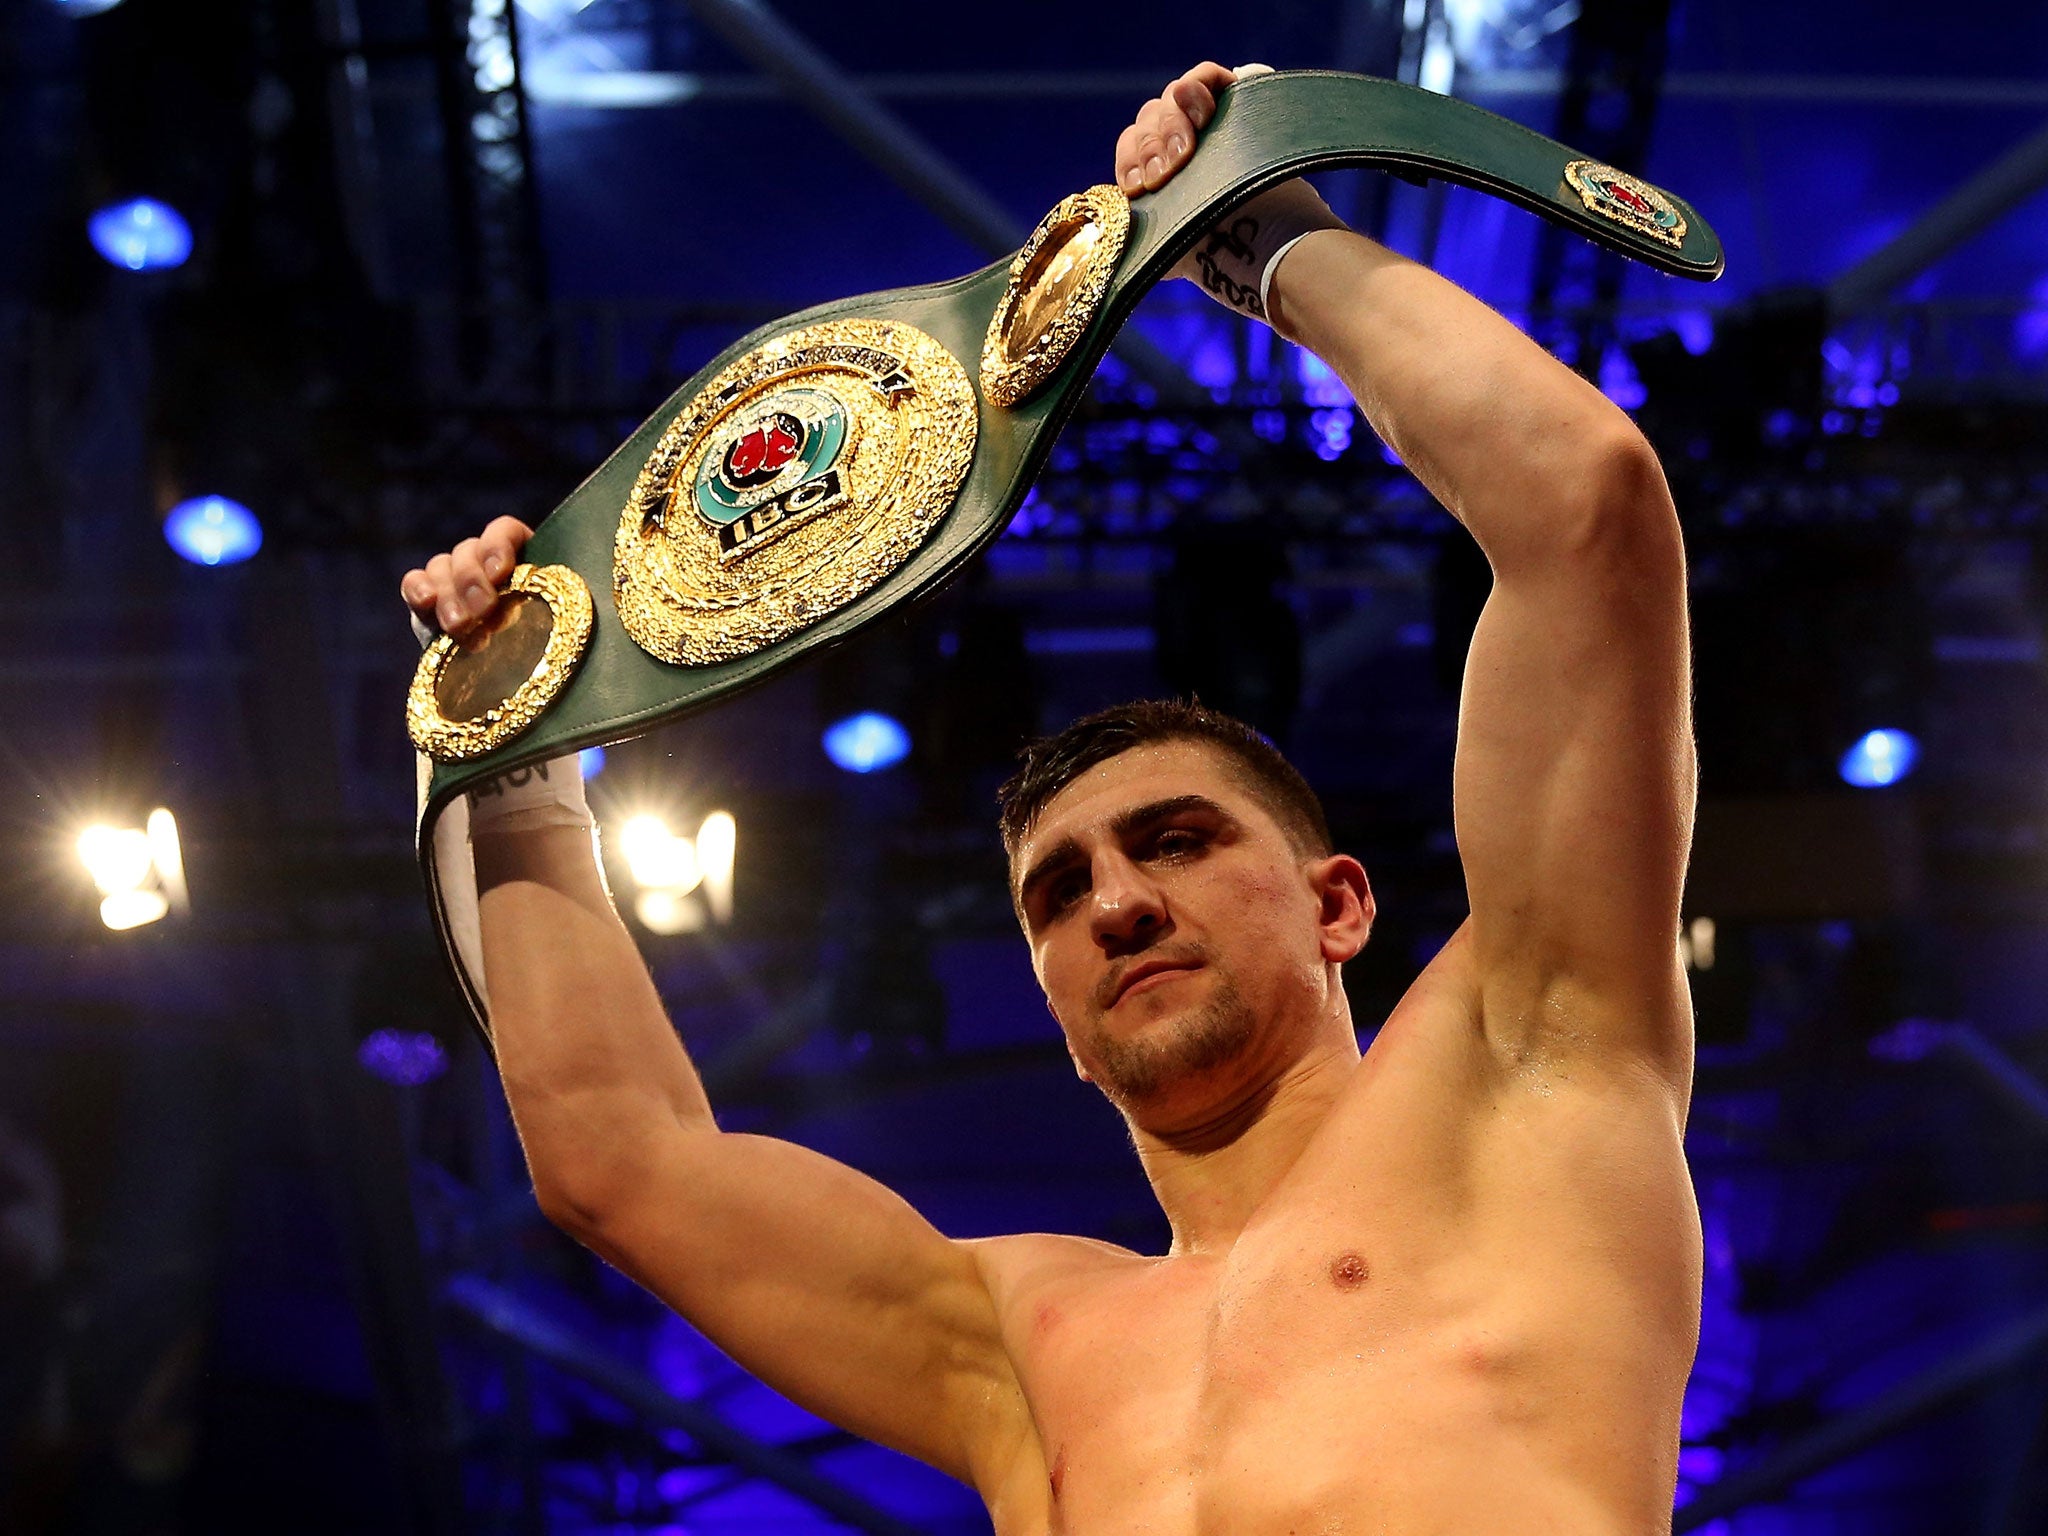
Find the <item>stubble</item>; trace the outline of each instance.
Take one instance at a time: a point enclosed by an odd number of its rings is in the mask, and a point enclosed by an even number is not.
[[[1118,1038],[1096,1021],[1088,1044],[1096,1085],[1121,1110],[1155,1097],[1165,1088],[1187,1078],[1200,1076],[1236,1059],[1253,1043],[1258,1021],[1229,976],[1220,976],[1206,1001],[1182,1017],[1170,1030],[1139,1039]]]

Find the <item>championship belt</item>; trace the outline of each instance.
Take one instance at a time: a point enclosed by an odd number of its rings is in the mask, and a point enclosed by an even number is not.
[[[1451,182],[1495,195],[1669,274],[1710,281],[1723,270],[1719,239],[1683,200],[1476,106],[1398,83],[1330,71],[1253,75],[1225,89],[1192,157],[1165,187],[1132,201],[1110,184],[1073,194],[1048,213],[1016,256],[952,281],[869,294],[798,312],[736,341],[680,389],[536,529],[484,644],[437,639],[423,656],[408,699],[408,726],[423,760],[417,846],[451,968],[489,1040],[474,944],[449,909],[474,904],[473,871],[449,857],[466,832],[462,792],[511,769],[634,736],[747,688],[946,581],[1009,523],[1119,327],[1146,291],[1237,205],[1301,173],[1356,165]]]

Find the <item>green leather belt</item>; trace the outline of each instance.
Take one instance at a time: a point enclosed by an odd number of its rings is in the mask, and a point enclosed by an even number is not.
[[[1006,259],[953,281],[863,295],[789,315],[732,344],[670,398],[538,527],[524,557],[532,567],[568,567],[588,586],[587,641],[568,681],[501,746],[435,762],[422,787],[417,846],[456,976],[482,1023],[481,993],[453,942],[436,851],[436,822],[461,792],[510,769],[633,736],[760,682],[819,647],[842,640],[892,607],[938,588],[1008,524],[1119,327],[1145,293],[1236,204],[1303,172],[1355,165],[1459,183],[1503,198],[1666,273],[1708,281],[1722,270],[1720,242],[1689,205],[1481,108],[1394,82],[1311,70],[1254,76],[1226,89],[1192,159],[1166,187],[1130,202],[1124,247],[1056,369],[1016,405],[998,405],[982,362],[992,317],[1013,291],[1013,263]],[[800,589],[779,596],[793,630],[744,652],[683,662],[657,657],[622,622],[627,586],[615,587],[615,556],[631,538],[638,504],[651,531],[663,516],[655,493],[671,483],[677,505],[694,497],[719,516],[750,478],[773,473],[776,454],[828,465],[839,450],[829,400],[814,412],[795,404],[725,445],[721,479],[699,437],[697,482],[674,452],[680,427],[715,418],[719,391],[779,338],[845,320],[883,322],[859,337],[896,335],[889,327],[914,327],[984,386],[939,404],[954,411],[959,464],[920,463],[919,474],[960,483],[948,506],[889,535],[910,546],[866,589],[809,619]],[[767,516],[800,523],[805,499],[840,489],[826,473],[724,526],[703,562],[755,559],[740,545]],[[840,345],[833,355],[891,406],[911,390],[888,372],[891,348]],[[573,639],[580,597],[547,590],[559,640]],[[654,486],[650,458],[674,474]]]

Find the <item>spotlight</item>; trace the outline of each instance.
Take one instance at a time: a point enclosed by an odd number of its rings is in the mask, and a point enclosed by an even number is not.
[[[99,914],[106,927],[117,932],[142,926],[163,918],[175,903],[182,911],[187,904],[187,894],[174,817],[161,807],[150,815],[148,828],[119,828],[102,824],[87,827],[76,842],[79,857],[102,897]]]
[[[696,841],[697,860],[702,873],[705,894],[714,920],[722,923],[730,920],[732,909],[733,876],[736,846],[736,822],[730,813],[721,810],[710,813],[700,826]]]
[[[580,778],[586,782],[602,773],[606,760],[605,749],[601,746],[594,746],[580,750],[578,757]]]
[[[657,815],[640,815],[628,821],[621,832],[621,846],[634,882],[645,890],[665,890],[679,896],[694,890],[703,877],[696,850],[689,839],[676,836]]]
[[[1712,917],[1694,917],[1681,929],[1680,942],[1681,953],[1688,969],[1699,971],[1711,970],[1715,963],[1716,925]]]
[[[519,9],[543,22],[558,22],[565,21],[588,7],[594,0],[516,0]]]
[[[699,930],[704,924],[703,906],[685,894],[667,890],[651,889],[640,892],[635,903],[635,914],[643,925],[652,932],[665,936]]]
[[[1869,731],[1852,745],[1840,760],[1839,771],[1843,780],[1854,787],[1865,788],[1885,787],[1901,781],[1913,771],[1919,755],[1919,745],[1913,736],[1902,730],[1883,728]]]
[[[889,768],[904,759],[910,750],[910,738],[905,728],[889,715],[868,711],[847,717],[833,724],[823,733],[823,745],[827,756],[837,767],[850,772],[864,774]]]
[[[52,7],[63,14],[77,18],[82,18],[100,14],[120,4],[122,0],[47,0]]]
[[[178,503],[166,516],[163,533],[174,550],[188,561],[209,566],[238,563],[252,556],[262,545],[262,529],[252,510],[228,497],[207,495]]]
[[[111,931],[123,931],[147,925],[164,917],[169,909],[169,903],[160,891],[148,889],[111,892],[101,900],[100,913],[103,924]]]
[[[148,880],[153,864],[148,838],[144,830],[95,825],[82,832],[78,841],[78,853],[88,872],[101,892],[108,895],[138,889]]]
[[[178,211],[157,200],[145,197],[107,206],[92,214],[87,227],[93,247],[111,264],[132,271],[170,269],[182,265],[190,255],[193,244],[190,228]]]
[[[167,808],[159,807],[150,812],[144,828],[152,859],[164,892],[172,908],[182,913],[189,907],[189,894],[185,879],[179,833],[174,816]]]
[[[666,935],[700,930],[709,921],[725,924],[731,917],[736,824],[729,812],[715,811],[705,817],[694,840],[674,834],[660,815],[644,814],[630,819],[619,831],[618,846],[638,891],[634,913],[651,932]]]

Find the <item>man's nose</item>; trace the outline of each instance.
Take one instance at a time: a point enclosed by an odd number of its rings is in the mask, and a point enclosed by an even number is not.
[[[1118,856],[1103,859],[1096,870],[1091,891],[1091,932],[1096,942],[1109,953],[1116,953],[1155,942],[1170,925],[1162,893],[1144,871],[1127,859]]]

